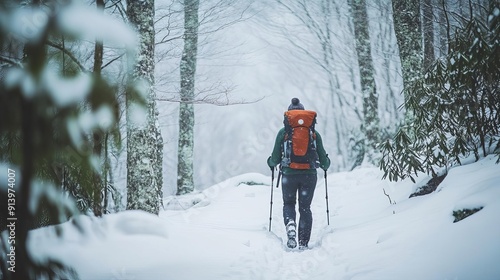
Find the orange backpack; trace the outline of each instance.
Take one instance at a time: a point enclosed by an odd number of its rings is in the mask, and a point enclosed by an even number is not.
[[[316,117],[317,116],[316,112],[308,110],[292,110],[284,112],[284,118],[285,134],[283,146],[283,154],[282,167],[288,167],[294,169],[314,169],[319,167],[319,161],[316,149],[316,135],[315,131]]]

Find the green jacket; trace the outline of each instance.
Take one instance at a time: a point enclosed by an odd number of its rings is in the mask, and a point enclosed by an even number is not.
[[[282,162],[282,146],[284,142],[285,128],[282,128],[278,133],[276,138],[274,147],[271,156],[268,158],[267,162],[270,168],[273,168]],[[330,165],[330,160],[323,146],[322,139],[319,133],[316,130],[316,139],[317,151],[319,158],[320,164],[320,168],[324,170],[328,169]],[[296,169],[292,169],[288,167],[283,167],[282,171],[284,175],[299,174],[317,174],[317,169],[302,169],[304,170]]]

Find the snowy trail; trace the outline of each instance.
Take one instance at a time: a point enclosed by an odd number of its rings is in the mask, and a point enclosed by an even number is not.
[[[212,249],[215,255],[223,256],[228,255],[226,259],[231,261],[225,264],[222,261],[219,265],[230,268],[223,279],[310,279],[311,268],[319,267],[321,262],[333,259],[330,253],[321,246],[324,237],[331,228],[326,228],[326,208],[324,198],[324,192],[318,186],[317,190],[319,198],[314,202],[313,211],[318,222],[314,223],[311,244],[311,249],[305,251],[289,250],[284,245],[285,234],[282,216],[282,209],[281,188],[273,188],[274,205],[273,209],[272,232],[268,232],[270,185],[241,185],[221,189],[209,195],[211,202],[207,207],[193,208],[180,214],[175,214],[179,211],[166,211],[162,213],[161,217],[176,227],[183,225],[187,229],[181,233],[185,239],[187,233],[196,238],[196,232],[202,231],[206,235],[205,242],[201,247],[210,250],[211,244],[217,244],[216,248]],[[221,246],[221,239],[225,245],[233,243],[228,246]],[[219,277],[223,277],[222,268]],[[247,248],[236,248],[243,246]]]
[[[171,197],[160,217],[137,211],[126,211],[97,219],[84,216],[78,219],[85,229],[84,236],[70,223],[63,224],[62,240],[57,237],[53,227],[35,230],[30,233],[30,245],[40,261],[49,255],[74,267],[82,279],[119,279],[226,280],[233,279],[306,280],[443,279],[500,279],[500,267],[496,264],[500,258],[500,171],[492,156],[479,162],[452,169],[437,191],[427,196],[408,199],[415,187],[411,182],[390,183],[380,180],[381,172],[374,168],[366,168],[344,173],[329,174],[328,182],[330,226],[327,226],[324,180],[319,178],[311,208],[314,220],[309,251],[288,250],[284,244],[285,233],[282,216],[281,188],[272,187],[274,196],[272,233],[268,232],[270,192],[270,177],[258,174],[243,174],[220,183],[200,193],[181,197]],[[452,212],[457,209],[480,207],[482,210],[458,223],[453,223]],[[391,204],[383,189],[392,199],[398,204]]]
[[[221,256],[222,260],[218,265],[222,266],[217,279],[324,279],[326,271],[330,274],[341,275],[335,270],[349,271],[348,265],[342,259],[341,246],[333,235],[334,227],[347,227],[354,222],[350,218],[338,218],[340,212],[353,214],[352,209],[356,209],[366,196],[374,196],[373,192],[366,192],[365,187],[354,191],[356,198],[354,202],[346,198],[353,190],[373,179],[357,175],[336,174],[331,176],[329,184],[331,226],[327,226],[325,191],[324,179],[318,180],[312,207],[314,222],[309,251],[289,250],[284,244],[285,233],[282,216],[282,207],[281,188],[273,188],[273,209],[272,232],[268,232],[270,185],[249,185],[243,184],[221,188],[209,194],[211,203],[205,207],[193,208],[176,215],[175,211],[164,211],[161,217],[178,227],[182,223],[186,228],[181,234],[186,240],[188,235],[196,238],[196,232],[202,231],[205,235],[206,244],[195,245],[213,251],[215,255]],[[357,210],[353,213],[368,221],[371,216],[365,216]],[[379,193],[379,203],[388,206],[383,195]],[[230,267],[229,273],[223,273],[225,267]],[[210,244],[217,244],[216,248],[211,248]],[[226,246],[221,247],[221,239]],[[373,188],[378,192],[382,189]]]

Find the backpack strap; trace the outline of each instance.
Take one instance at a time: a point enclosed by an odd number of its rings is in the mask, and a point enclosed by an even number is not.
[[[285,141],[289,140],[292,134],[293,129],[292,128],[290,124],[289,119],[285,111],[283,123],[285,128],[284,141]]]

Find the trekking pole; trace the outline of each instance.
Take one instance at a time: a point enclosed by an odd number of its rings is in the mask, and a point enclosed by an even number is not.
[[[326,203],[326,207],[327,211],[326,209],[327,215],[327,223],[329,226],[329,208],[328,197],[327,180],[327,173],[325,169],[324,174],[325,183]]]
[[[278,168],[280,168],[278,176],[276,188],[279,188],[280,180],[280,179],[282,175],[282,173],[281,166]]]
[[[274,176],[274,167],[271,168],[272,172],[272,182],[270,188],[271,192],[270,205],[270,209],[269,226],[269,231],[271,231],[272,214],[273,198],[273,194]]]

